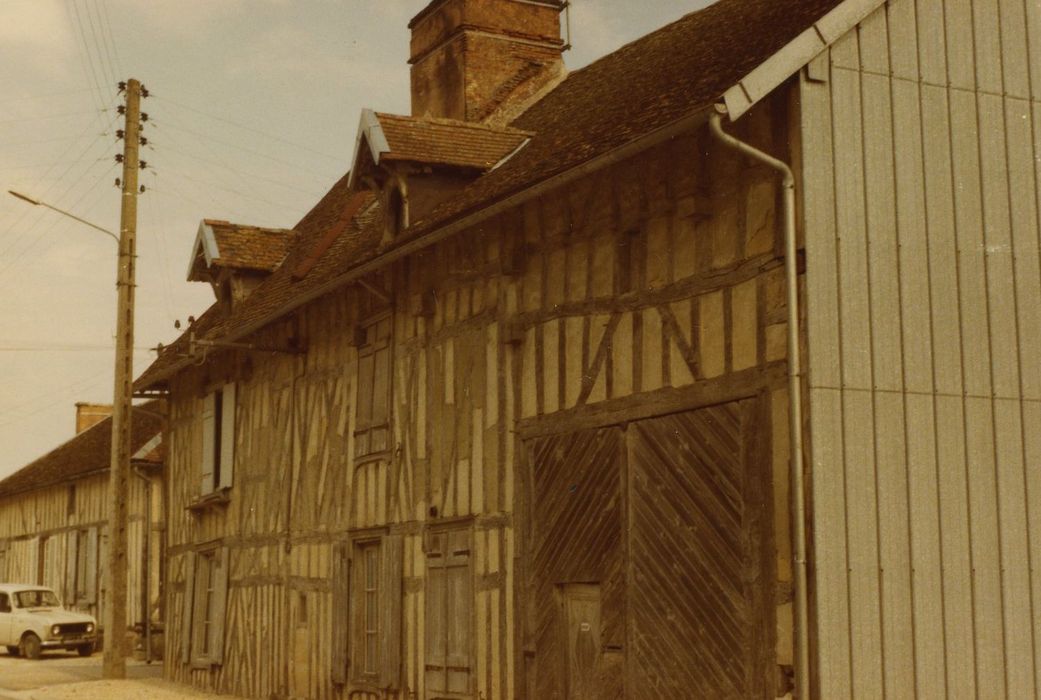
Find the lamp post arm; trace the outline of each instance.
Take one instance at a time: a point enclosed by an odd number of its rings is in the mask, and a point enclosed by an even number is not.
[[[71,213],[53,206],[43,201],[37,200],[22,194],[9,190],[8,193],[17,198],[36,206],[42,206],[75,220],[99,231],[111,237],[119,244],[119,236],[112,232],[104,228]]]

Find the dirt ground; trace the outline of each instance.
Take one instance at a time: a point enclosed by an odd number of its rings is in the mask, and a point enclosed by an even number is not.
[[[161,679],[161,663],[146,664],[139,661],[128,661],[126,680],[115,681],[101,680],[101,654],[85,659],[62,653],[47,653],[40,659],[35,661],[8,656],[5,652],[0,652],[0,700],[170,700],[214,698],[219,697],[223,700],[237,700],[232,696],[219,696],[199,692]]]

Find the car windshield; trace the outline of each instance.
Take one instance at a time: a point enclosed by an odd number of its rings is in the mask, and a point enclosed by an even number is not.
[[[19,607],[24,608],[47,607],[58,607],[60,604],[56,596],[51,590],[40,589],[34,590],[21,591],[14,594]]]

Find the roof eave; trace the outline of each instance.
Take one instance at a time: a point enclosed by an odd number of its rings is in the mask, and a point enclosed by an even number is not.
[[[800,70],[879,7],[884,4],[885,0],[845,0],[821,18],[726,91],[723,96],[730,119],[737,120],[789,78]]]
[[[480,208],[457,216],[442,223],[425,234],[407,240],[367,262],[350,269],[229,335],[224,340],[234,342],[253,333],[288,313],[374,270],[493,217],[503,210],[522,204],[545,191],[562,185],[628,158],[707,122],[714,108],[714,103],[698,108],[677,120],[548,178],[541,180],[511,194],[483,203]],[[135,392],[160,384],[195,361],[190,357],[173,364],[150,379],[146,385],[134,384]]]

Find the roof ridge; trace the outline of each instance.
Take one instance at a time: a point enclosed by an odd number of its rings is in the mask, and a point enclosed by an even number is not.
[[[400,115],[383,112],[375,112],[377,117],[387,117],[394,119],[438,125],[473,129],[502,134],[502,133],[531,136],[534,132],[509,125],[500,126],[479,122],[475,122],[438,117],[406,115]]]

